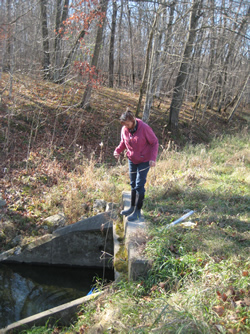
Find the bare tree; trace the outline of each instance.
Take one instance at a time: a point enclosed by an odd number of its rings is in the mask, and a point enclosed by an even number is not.
[[[113,88],[114,84],[114,50],[115,38],[116,26],[117,8],[117,4],[116,0],[113,0],[113,10],[112,19],[111,32],[110,39],[109,58],[109,87],[112,88]]]
[[[175,0],[170,3],[169,8],[169,18],[165,35],[164,47],[158,68],[159,68],[159,74],[160,72],[159,78],[156,89],[156,96],[159,97],[161,92],[164,81],[167,64],[167,53],[170,45],[173,32],[174,22],[174,16],[176,3],[177,1]]]
[[[231,112],[229,117],[228,120],[229,121],[231,121],[235,112],[236,111],[241,99],[246,87],[248,83],[250,75],[248,70],[248,73],[246,77],[245,81],[242,87],[240,87],[238,93],[236,95],[235,100],[232,101],[232,102],[234,105]]]
[[[131,21],[131,11],[129,7],[129,3],[127,1],[127,11],[128,19],[129,31],[129,35],[130,53],[130,58],[131,56],[130,62],[130,66],[131,70],[130,72],[131,74],[132,90],[134,90],[135,80],[134,62],[134,54],[133,41],[133,37]]]
[[[240,23],[237,29],[237,26],[239,21],[238,14],[236,17],[236,21],[233,26],[233,33],[230,34],[230,39],[227,44],[228,44],[228,49],[226,57],[224,62],[223,63],[221,78],[221,83],[220,96],[217,108],[217,111],[221,111],[223,103],[227,100],[226,97],[226,87],[230,69],[229,68],[229,63],[235,63],[234,59],[236,58],[236,55],[234,51],[237,44],[238,39],[240,38],[247,28],[250,15],[250,6],[245,16]]]
[[[147,1],[113,0],[113,16],[111,28],[107,25],[99,27],[92,23],[99,22],[100,7],[96,7],[97,1],[42,0],[34,1],[0,0],[1,66],[9,77],[8,86],[9,97],[13,97],[12,83],[23,74],[39,77],[67,84],[69,80],[82,80],[87,87],[82,95],[81,107],[90,105],[93,84],[100,72],[112,88],[115,83],[115,77],[120,88],[124,84],[127,88],[139,93],[136,116],[142,111],[142,101],[145,96],[145,103],[142,117],[146,122],[152,109],[154,96],[160,97],[160,101],[171,102],[169,120],[169,126],[174,129],[179,127],[179,116],[185,100],[193,102],[193,115],[197,121],[205,117],[207,109],[225,113],[226,119],[230,118],[244,101],[249,102],[249,93],[247,89],[249,30],[249,4],[245,1],[193,0],[192,4],[187,1],[165,0]],[[84,63],[92,69],[89,77],[83,69]],[[107,0],[99,2],[107,12]],[[169,108],[163,113],[167,123]],[[108,15],[111,21],[112,9]]]
[[[149,67],[147,82],[146,94],[144,107],[142,121],[147,122],[149,118],[150,113],[150,109],[152,105],[153,101],[155,88],[156,86],[156,81],[160,78],[158,77],[159,73],[157,68],[159,63],[159,55],[160,57],[159,51],[161,47],[162,33],[161,29],[162,17],[163,12],[166,6],[160,5],[157,11],[156,16],[156,28],[154,36],[151,54],[151,58],[150,62]]]
[[[146,51],[146,56],[144,68],[144,71],[141,84],[140,86],[139,97],[136,110],[136,116],[138,117],[140,111],[141,105],[142,100],[148,74],[149,70],[150,62],[150,57],[152,46],[154,33],[158,18],[158,14],[156,14],[151,29],[148,40]]]
[[[121,72],[122,68],[121,59],[121,52],[122,32],[123,34],[122,29],[123,9],[123,0],[121,0],[121,6],[119,22],[118,43],[118,54],[117,59],[118,57],[118,86],[121,87]]]
[[[49,79],[50,77],[50,58],[49,39],[49,35],[47,19],[47,0],[40,0],[41,18],[42,33],[43,47],[43,75],[44,79]]]
[[[97,70],[98,59],[99,57],[100,51],[102,44],[103,28],[104,22],[101,23],[103,24],[98,25],[97,33],[96,38],[94,51],[91,64],[91,68],[94,68],[96,72]],[[88,108],[90,105],[90,101],[93,85],[92,79],[93,81],[93,79],[90,74],[88,80],[82,99],[81,104],[80,104],[82,108]],[[101,3],[101,9],[102,13],[106,16],[106,13],[108,4],[108,0],[102,0]],[[97,73],[93,76],[96,77]]]
[[[62,38],[65,30],[64,23],[66,20],[68,15],[69,1],[70,0],[57,0],[56,5],[56,12],[55,29],[55,33],[54,54],[54,68],[53,79],[56,83],[62,75],[61,76],[60,71],[62,52],[61,48],[62,46]]]
[[[168,125],[174,132],[178,131],[179,112],[183,102],[185,85],[189,74],[188,69],[189,71],[189,62],[191,53],[193,49],[193,44],[196,36],[198,21],[202,14],[201,10],[203,2],[202,0],[194,0],[192,3],[192,7],[190,13],[190,22],[187,41],[184,50],[183,54],[175,85],[171,104],[170,109],[169,121]]]

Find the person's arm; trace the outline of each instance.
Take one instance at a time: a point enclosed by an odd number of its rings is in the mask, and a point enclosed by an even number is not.
[[[155,166],[158,153],[158,150],[159,144],[158,140],[156,136],[151,128],[152,127],[147,126],[146,129],[146,133],[145,133],[147,141],[151,147],[151,154],[149,163],[150,167],[154,167]]]
[[[120,155],[126,148],[123,137],[122,132],[121,130],[121,140],[119,144],[116,148],[114,152],[114,156],[117,160],[118,159]]]

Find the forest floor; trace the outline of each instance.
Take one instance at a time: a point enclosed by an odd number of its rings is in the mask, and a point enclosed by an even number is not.
[[[91,107],[88,111],[78,107],[84,91],[80,84],[62,86],[22,76],[16,76],[13,81],[10,95],[10,85],[8,76],[4,73],[0,82],[1,99],[0,104],[0,118],[1,122],[0,137],[1,158],[0,163],[0,176],[3,176],[4,171],[12,172],[23,167],[28,168],[28,161],[31,155],[39,155],[42,150],[58,155],[55,157],[64,161],[64,167],[73,168],[68,159],[70,154],[80,148],[87,158],[93,155],[101,160],[106,163],[114,163],[113,151],[120,138],[120,130],[119,117],[128,107],[135,111],[138,99],[138,94],[127,90],[112,89],[105,87],[100,87],[92,92]],[[169,145],[169,141],[173,141],[176,147],[181,147],[187,143],[194,144],[208,142],[213,138],[223,133],[233,133],[239,131],[242,127],[246,126],[249,119],[249,112],[239,107],[231,122],[227,122],[230,113],[221,113],[208,109],[204,112],[201,105],[199,110],[194,110],[194,103],[184,102],[179,118],[180,122],[180,137],[176,138],[167,129],[168,118],[171,99],[157,100],[151,109],[149,123],[158,137],[161,147],[164,148]],[[103,143],[102,148],[99,143]]]
[[[67,179],[70,175],[84,159],[93,159],[99,164],[114,166],[116,162],[113,156],[114,148],[118,145],[120,138],[120,128],[119,117],[128,107],[133,111],[137,108],[138,94],[125,90],[102,87],[93,91],[90,110],[84,110],[78,107],[83,91],[80,84],[60,86],[30,77],[16,75],[11,83],[7,74],[3,74],[0,83],[1,98],[0,108],[0,195],[7,204],[1,216],[2,230],[0,237],[0,251],[11,248],[13,238],[20,234],[26,242],[32,236],[36,237],[47,233],[41,227],[43,219],[49,215],[55,213],[55,209],[37,205],[41,198],[42,194],[49,192],[51,188],[60,183],[61,178]],[[176,138],[167,129],[170,99],[164,101],[156,100],[150,114],[149,124],[157,135],[160,145],[159,151],[166,149],[180,150],[187,143],[195,144],[204,143],[209,143],[212,138],[218,137],[223,133],[235,133],[247,126],[247,113],[240,109],[229,124],[227,120],[228,114],[218,113],[212,110],[193,110],[194,103],[184,103],[180,114],[180,137]],[[80,217],[73,215],[71,221]],[[15,219],[15,224],[10,223]]]
[[[78,314],[78,321],[67,328],[35,328],[27,333],[107,333],[249,333],[250,326],[249,317],[250,298],[249,283],[250,264],[249,259],[249,164],[250,160],[248,127],[249,110],[238,109],[231,122],[227,122],[230,112],[218,113],[213,110],[194,110],[194,103],[184,102],[180,115],[180,135],[177,139],[167,128],[170,100],[156,101],[151,111],[149,122],[159,140],[159,157],[156,168],[148,174],[144,212],[146,221],[151,223],[145,251],[154,265],[143,282],[122,282],[106,286],[103,296],[84,306]],[[76,222],[83,216],[93,215],[93,200],[101,198],[109,202],[120,202],[122,190],[129,189],[126,158],[116,162],[112,154],[120,139],[120,115],[128,107],[135,111],[138,95],[125,90],[101,87],[93,92],[90,110],[82,110],[79,106],[83,92],[81,84],[60,86],[21,75],[14,77],[11,84],[7,75],[3,74],[0,84],[1,97],[0,116],[0,200],[7,205],[0,207],[0,252],[10,249],[18,243],[24,244],[49,232],[44,220],[49,216],[64,211],[68,224]],[[193,228],[161,229],[190,208],[195,209]]]

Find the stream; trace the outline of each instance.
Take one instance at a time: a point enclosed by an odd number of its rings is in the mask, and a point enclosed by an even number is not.
[[[110,282],[114,280],[114,275],[113,270],[104,268],[104,273],[102,268],[89,268],[67,267],[40,266],[21,264],[10,265],[0,264],[0,328],[3,328],[12,323],[19,320],[43,311],[60,305],[81,297],[87,295],[97,280]]]

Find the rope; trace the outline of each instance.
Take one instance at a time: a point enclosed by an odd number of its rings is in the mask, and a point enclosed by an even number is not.
[[[103,224],[102,223],[102,228],[104,228],[104,225],[108,224],[108,226],[105,237],[104,247],[104,251],[102,251],[102,254],[100,258],[101,259],[105,260],[103,262],[103,281],[104,283],[105,275],[106,263],[105,258],[105,254],[110,255],[112,255],[106,252],[107,241],[109,230],[111,227],[110,225],[112,217],[110,215],[110,217],[107,223]]]
[[[131,174],[143,171],[150,168],[150,166],[147,167],[138,171],[132,172],[128,172]]]

